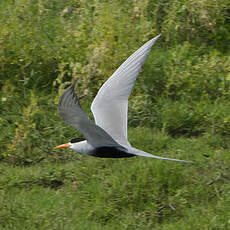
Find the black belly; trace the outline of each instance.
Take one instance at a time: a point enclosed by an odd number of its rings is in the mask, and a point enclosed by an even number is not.
[[[134,157],[135,155],[128,153],[127,152],[125,148],[119,147],[115,147],[105,146],[103,147],[99,147],[94,150],[93,153],[90,154],[91,156],[103,158],[123,158]]]

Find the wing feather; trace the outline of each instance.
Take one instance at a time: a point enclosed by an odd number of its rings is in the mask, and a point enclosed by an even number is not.
[[[91,106],[92,111],[95,119],[96,124],[102,128],[115,140],[119,143],[124,146],[130,146],[130,145],[127,139],[127,121],[128,99],[134,85],[135,81],[148,54],[152,46],[155,42],[160,36],[160,34],[154,38],[145,43],[145,44],[130,56],[113,74],[102,86],[98,92]]]
[[[85,137],[91,145],[95,147],[106,146],[118,146],[119,144],[108,134],[101,128],[91,121],[87,115],[82,109],[78,100],[77,96],[74,91],[74,87],[70,86],[63,94],[60,99],[59,102],[59,113],[62,118],[66,123],[80,131]]]

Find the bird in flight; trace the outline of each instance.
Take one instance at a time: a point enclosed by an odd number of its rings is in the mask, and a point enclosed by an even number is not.
[[[136,79],[147,56],[156,40],[161,36],[159,35],[147,42],[130,56],[112,75],[102,86],[99,90],[91,105],[91,110],[94,116],[95,122],[93,122],[81,108],[77,95],[75,94],[73,85],[66,89],[59,101],[59,113],[62,118],[67,124],[80,131],[84,135],[85,139],[81,138],[74,138],[68,143],[57,146],[54,148],[69,148],[81,153],[96,157],[107,158],[125,158],[137,156],[148,157],[158,159],[190,163],[188,161],[162,157],[153,155],[133,147],[132,147],[127,138],[127,122],[128,100]]]

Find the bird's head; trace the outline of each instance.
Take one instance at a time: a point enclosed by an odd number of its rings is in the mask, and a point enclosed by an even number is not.
[[[54,148],[54,149],[61,148],[71,148],[74,144],[85,140],[84,138],[73,138],[75,139],[71,139],[69,143],[62,144],[55,147]]]

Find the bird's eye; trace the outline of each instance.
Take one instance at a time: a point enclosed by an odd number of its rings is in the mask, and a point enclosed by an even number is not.
[[[75,139],[71,139],[70,143],[75,143],[86,140],[83,138],[73,138]]]

